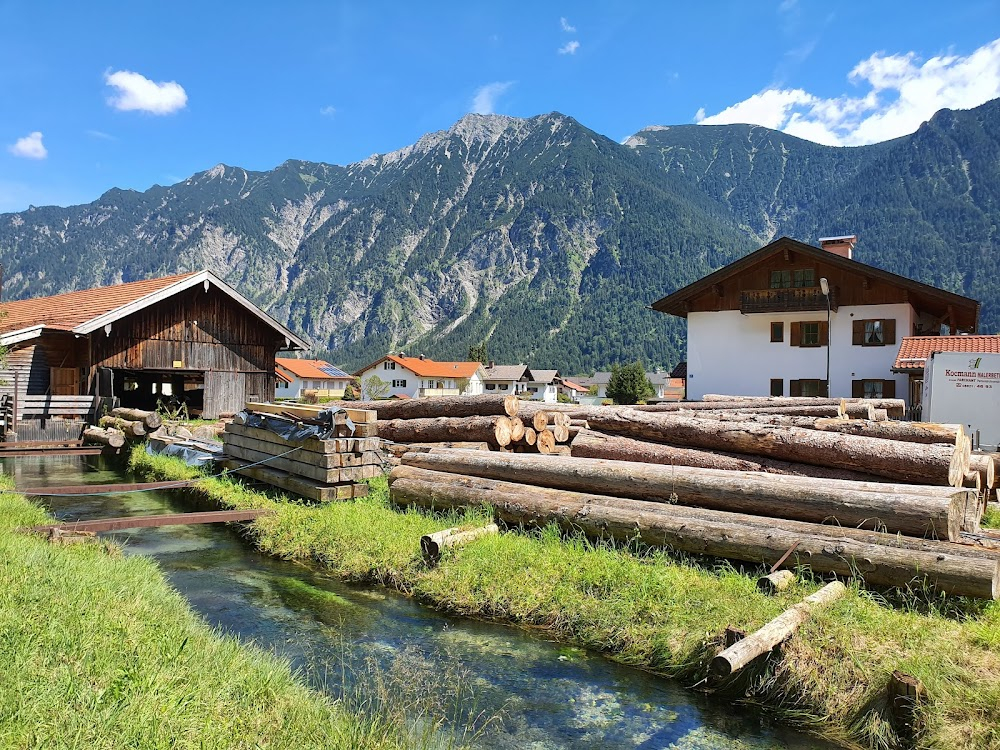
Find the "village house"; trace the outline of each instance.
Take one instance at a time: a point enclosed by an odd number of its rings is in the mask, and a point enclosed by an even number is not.
[[[513,395],[519,395],[525,391],[528,381],[528,368],[527,364],[505,365],[497,365],[491,361],[484,369],[484,392],[488,394]]]
[[[687,319],[687,398],[695,400],[707,393],[761,396],[899,397],[911,403],[914,399],[908,375],[894,370],[899,340],[905,336],[938,336],[944,327],[950,333],[975,333],[980,305],[975,301],[853,260],[856,236],[821,238],[819,248],[784,237],[653,303],[652,309]]]
[[[659,371],[653,372],[646,371],[645,375],[655,390],[652,400],[680,400],[684,398],[684,389],[685,383],[683,377],[679,378],[672,374]],[[595,396],[602,400],[607,398],[607,388],[611,378],[611,371],[598,371],[591,377],[579,378],[575,381],[585,387],[588,394],[592,386],[596,391]]]
[[[559,386],[561,382],[561,378],[557,370],[532,369],[528,369],[528,379],[525,390],[531,400],[537,400],[549,403],[555,403],[558,399]]]
[[[439,396],[477,395],[484,393],[484,370],[480,362],[438,362],[425,357],[408,357],[403,354],[388,354],[353,374],[360,379],[363,399],[382,398],[419,398]]]
[[[184,405],[190,414],[212,419],[241,410],[246,402],[275,397],[275,355],[280,351],[306,350],[309,344],[208,270],[0,304],[0,343],[10,348],[6,371],[0,371],[0,391],[12,405],[15,400],[20,439],[46,439],[47,416],[95,417],[98,403],[153,410],[160,405]],[[59,424],[63,440],[69,426]]]
[[[284,358],[278,357],[275,362],[276,388],[276,398],[300,399],[306,391],[324,398],[343,398],[346,388],[353,379],[351,375],[323,360]]]
[[[558,393],[557,398],[560,395],[575,403],[579,403],[580,398],[588,394],[589,389],[585,386],[564,378],[558,385]]]

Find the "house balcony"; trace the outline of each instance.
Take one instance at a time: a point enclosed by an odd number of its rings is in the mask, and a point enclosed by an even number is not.
[[[419,397],[424,398],[428,397],[451,396],[458,396],[462,394],[458,388],[421,388],[419,391]]]
[[[740,310],[742,314],[818,311],[827,309],[827,299],[819,287],[813,288],[786,288],[743,291],[741,295]],[[836,287],[830,290],[830,306],[833,312],[838,310],[838,296]]]

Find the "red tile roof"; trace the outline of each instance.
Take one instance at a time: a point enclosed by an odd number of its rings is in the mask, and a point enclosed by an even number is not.
[[[332,380],[351,380],[350,376],[339,377],[323,371],[322,367],[332,368],[334,367],[324,360],[312,360],[293,358],[286,358],[276,357],[276,364],[284,368],[300,378]]]
[[[386,360],[390,360],[411,371],[419,377],[436,378],[470,378],[483,366],[478,362],[439,362],[426,358],[401,356],[390,354],[371,363],[354,373],[356,377],[377,366]]]
[[[280,369],[276,368],[275,373],[277,379],[288,384],[292,383],[292,378],[284,374]]]
[[[0,322],[0,332],[9,332],[41,325],[47,328],[69,331],[86,322],[143,298],[198,272],[183,274],[67,293],[46,297],[1,303],[0,310],[4,315]]]
[[[580,385],[569,380],[563,379],[562,384],[566,387],[572,390],[583,393],[587,393],[589,390],[587,387]]]
[[[953,335],[951,336],[919,336],[903,337],[897,357],[892,369],[903,372],[923,370],[927,357],[936,352],[1000,353],[1000,335]]]

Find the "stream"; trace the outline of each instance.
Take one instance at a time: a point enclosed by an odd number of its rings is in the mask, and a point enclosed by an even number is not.
[[[766,750],[835,747],[818,739],[770,723],[756,711],[703,697],[674,682],[618,664],[603,656],[554,643],[523,629],[444,615],[389,590],[346,585],[293,563],[273,559],[255,552],[234,530],[220,524],[132,530],[108,535],[122,543],[126,554],[150,556],[200,615],[213,626],[288,659],[312,686],[339,698],[403,708],[421,733],[421,716],[448,716],[447,726],[425,742],[428,747],[468,746],[495,749],[641,748],[645,750]],[[58,519],[68,520],[192,511],[190,502],[166,490],[108,496],[36,498]],[[123,472],[99,456],[3,459],[3,471],[14,475],[17,487],[109,483],[127,480]]]

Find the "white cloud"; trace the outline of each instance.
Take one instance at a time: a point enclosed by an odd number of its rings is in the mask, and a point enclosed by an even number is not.
[[[118,90],[108,100],[109,105],[120,111],[142,111],[158,115],[171,114],[184,108],[187,103],[187,94],[181,85],[173,81],[156,83],[138,73],[123,70],[106,73],[105,78],[106,84]]]
[[[576,27],[570,24],[567,18],[561,16],[560,20],[560,24],[562,31],[569,33],[574,33],[577,31]]]
[[[333,117],[337,114],[337,109],[330,105],[326,105],[319,110],[321,115],[328,117]]]
[[[922,63],[916,53],[889,55],[877,53],[857,64],[847,75],[852,84],[869,89],[859,95],[822,98],[800,89],[768,89],[707,117],[701,108],[694,120],[705,125],[739,123],[758,124],[827,145],[861,145],[884,141],[913,132],[941,108],[968,109],[1000,96],[1000,38],[977,49],[968,56],[946,55],[934,57]]]
[[[117,139],[115,136],[99,130],[90,129],[85,131],[88,136],[101,140],[116,141]]]
[[[580,46],[580,41],[573,40],[558,49],[558,54],[567,54],[572,55],[576,53]]]
[[[49,155],[42,141],[44,135],[38,131],[34,131],[27,136],[20,138],[13,144],[8,147],[8,151],[15,156],[23,158],[39,160],[45,159]]]
[[[478,89],[475,94],[471,106],[471,111],[480,114],[491,114],[495,111],[498,99],[514,85],[513,81],[495,82],[483,86]]]

